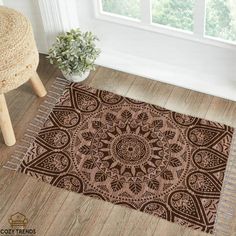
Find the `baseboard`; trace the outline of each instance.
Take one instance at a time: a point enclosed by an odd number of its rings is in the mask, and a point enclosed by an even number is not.
[[[137,75],[151,79],[170,84],[178,86],[196,91],[220,97],[231,100],[236,101],[236,81],[229,80],[225,77],[223,78],[215,74],[205,74],[200,71],[196,71],[181,67],[158,62],[153,60],[148,59],[113,51],[104,51],[97,60],[96,63],[99,65],[121,71]]]

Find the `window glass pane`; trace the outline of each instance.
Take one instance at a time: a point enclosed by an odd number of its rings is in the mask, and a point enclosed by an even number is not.
[[[152,0],[152,22],[184,30],[189,31],[193,31],[193,12],[195,0]]]
[[[236,4],[235,0],[206,0],[206,25],[205,34],[208,36],[224,39],[225,40],[236,41]]]
[[[102,5],[103,11],[107,12],[124,16],[133,18],[140,19],[140,14],[141,16],[140,9],[140,0],[102,0]]]

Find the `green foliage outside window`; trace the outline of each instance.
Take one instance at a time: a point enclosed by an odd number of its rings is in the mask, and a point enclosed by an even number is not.
[[[140,0],[102,0],[103,11],[108,12],[113,13],[128,17],[140,19],[140,14],[141,16],[140,9]]]
[[[206,23],[206,35],[233,41],[236,41],[236,6],[234,1],[228,0],[207,0]]]
[[[180,29],[189,31],[193,31],[193,11],[195,0],[153,0],[152,3],[152,14],[153,22],[156,23],[169,26]]]

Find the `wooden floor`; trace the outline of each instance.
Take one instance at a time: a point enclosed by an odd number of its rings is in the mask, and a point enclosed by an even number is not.
[[[27,228],[35,228],[39,236],[47,235],[54,236],[73,236],[82,235],[89,236],[124,235],[146,236],[150,235],[165,236],[198,236],[206,234],[188,229],[153,216],[98,200],[51,186],[20,173],[1,168],[0,171],[0,228],[9,228],[8,218],[14,213],[19,212],[24,214],[28,217],[29,221]],[[92,73],[85,83],[97,88],[106,90],[161,106],[176,111],[224,123],[232,126],[236,126],[236,103],[230,101],[185,89],[132,75],[106,68],[98,67],[96,71]],[[18,142],[23,135],[29,121],[36,115],[38,107],[43,100],[36,97],[27,83],[16,90],[9,92],[6,97],[14,128]],[[56,76],[61,76],[61,74],[56,68],[49,64],[43,55],[41,55],[38,72],[47,89],[49,89]],[[6,147],[3,143],[2,137],[0,137],[0,167],[9,158],[15,147]]]

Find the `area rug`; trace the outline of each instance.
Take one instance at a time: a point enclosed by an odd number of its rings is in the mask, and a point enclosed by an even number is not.
[[[234,128],[226,125],[171,111],[161,107],[118,95],[107,91],[100,90],[76,83],[68,83],[61,79],[57,79],[47,99],[41,107],[39,113],[30,126],[22,142],[11,159],[5,166],[29,175],[55,186],[120,205],[125,206],[189,227],[209,233],[217,233],[221,235],[227,235],[233,220],[235,201],[235,153]]]

